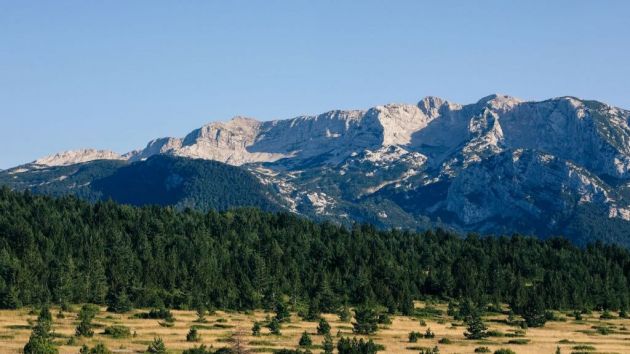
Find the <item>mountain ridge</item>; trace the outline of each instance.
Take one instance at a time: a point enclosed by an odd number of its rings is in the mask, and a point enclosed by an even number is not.
[[[88,163],[94,159],[108,159],[133,163],[158,155],[219,161],[248,171],[263,184],[271,186],[287,210],[317,219],[332,219],[345,223],[365,221],[386,227],[422,228],[443,222],[464,231],[503,232],[534,232],[544,236],[576,230],[572,220],[585,213],[606,227],[613,218],[620,234],[627,232],[630,245],[630,227],[623,229],[630,218],[630,111],[610,106],[604,103],[567,96],[540,101],[525,101],[506,95],[492,94],[471,104],[461,105],[436,97],[425,97],[416,104],[385,104],[362,110],[333,110],[318,115],[302,116],[284,120],[262,121],[238,116],[228,121],[209,123],[180,138],[161,138],[150,141],[145,148],[124,154],[95,150],[59,154],[1,172],[6,176],[77,163]],[[531,220],[532,227],[518,220]]]

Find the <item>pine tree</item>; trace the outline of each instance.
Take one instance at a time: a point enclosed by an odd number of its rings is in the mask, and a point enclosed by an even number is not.
[[[326,334],[324,337],[324,339],[322,345],[323,353],[326,354],[333,354],[334,346],[332,338],[330,334]]]
[[[190,329],[186,336],[186,341],[191,342],[195,342],[200,340],[197,328],[194,326],[190,328]]]
[[[330,334],[330,331],[331,327],[327,320],[325,318],[321,317],[317,328],[317,334],[319,335],[323,335]]]
[[[364,335],[372,334],[376,332],[378,328],[378,315],[376,311],[372,307],[367,305],[363,305],[355,309],[355,321],[353,324],[353,332],[359,334],[366,334]]]
[[[302,334],[299,341],[299,346],[304,347],[308,347],[312,346],[312,340],[309,334],[306,331],[302,333]]]
[[[480,316],[477,311],[473,311],[466,319],[467,330],[463,335],[468,339],[473,339],[475,340],[484,338],[488,336],[487,329],[486,325],[483,322]]]
[[[50,333],[52,329],[52,316],[47,306],[44,306],[41,310],[37,320],[37,324],[33,329],[32,333],[28,341],[23,350],[24,354],[56,354],[58,351],[53,342]]]
[[[275,318],[280,322],[286,322],[290,320],[290,313],[288,309],[288,306],[282,301],[278,301],[275,306],[276,315]]]
[[[258,321],[254,322],[254,323],[252,327],[252,335],[255,336],[260,336],[261,334],[261,327]]]
[[[149,344],[148,349],[147,347],[146,353],[155,354],[167,354],[167,351],[164,343],[162,339],[158,337],[159,338],[154,338],[153,342]]]
[[[272,334],[276,335],[280,335],[281,334],[280,329],[280,322],[274,317],[269,323],[267,327],[268,327],[271,333]]]

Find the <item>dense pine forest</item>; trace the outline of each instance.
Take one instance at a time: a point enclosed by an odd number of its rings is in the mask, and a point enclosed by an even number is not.
[[[418,233],[395,230],[381,231],[369,225],[358,225],[349,229],[328,223],[318,224],[288,213],[270,213],[252,209],[243,209],[221,212],[178,211],[170,207],[134,207],[108,202],[88,203],[72,197],[55,198],[15,192],[3,187],[0,191],[0,308],[13,308],[26,305],[80,303],[107,304],[112,311],[123,311],[132,307],[215,308],[240,310],[277,307],[278,302],[313,312],[333,312],[345,306],[369,303],[383,305],[393,312],[408,312],[413,299],[470,299],[481,304],[509,303],[516,310],[534,298],[548,309],[626,309],[629,303],[630,253],[623,247],[595,243],[581,249],[560,238],[542,240],[524,236],[499,237],[463,236],[439,230]]]

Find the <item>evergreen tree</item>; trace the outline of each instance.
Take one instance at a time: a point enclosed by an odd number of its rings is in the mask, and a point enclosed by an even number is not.
[[[23,350],[25,354],[55,354],[59,352],[52,341],[51,335],[52,325],[52,316],[47,306],[44,306],[41,310],[37,319],[37,322],[28,341]]]
[[[330,331],[331,327],[327,320],[325,318],[321,317],[317,328],[317,334],[319,335],[323,335],[330,334]]]
[[[290,320],[290,313],[288,309],[288,306],[282,301],[278,301],[275,306],[276,315],[275,318],[280,322],[286,322]]]
[[[353,332],[359,334],[366,334],[364,335],[372,334],[376,332],[378,328],[378,315],[374,308],[368,305],[363,305],[356,308],[355,311],[355,322],[353,322]]]
[[[302,334],[299,341],[299,346],[304,347],[308,347],[312,346],[312,340],[309,334],[306,331],[302,333]]]
[[[186,341],[191,342],[196,342],[200,340],[200,339],[197,328],[194,326],[192,326],[186,336]]]
[[[479,315],[478,311],[473,311],[466,319],[467,330],[463,335],[468,339],[473,339],[475,340],[484,338],[488,336],[487,329],[486,325],[483,322],[480,315]]]
[[[255,336],[260,336],[261,334],[261,327],[259,323],[260,322],[255,321],[252,327],[252,335]]]
[[[332,338],[330,334],[325,334],[322,346],[323,352],[325,354],[332,354],[334,349],[334,346]]]
[[[521,315],[525,321],[528,327],[543,327],[547,320],[547,317],[544,303],[541,296],[539,296],[535,291],[530,291],[525,304],[523,306]]]
[[[278,335],[280,335],[281,334],[280,329],[280,322],[274,317],[269,323],[267,327],[269,328],[271,334]]]
[[[166,354],[167,352],[165,345],[162,339],[158,337],[159,338],[154,338],[153,342],[149,344],[148,349],[147,347],[146,353],[151,354]]]

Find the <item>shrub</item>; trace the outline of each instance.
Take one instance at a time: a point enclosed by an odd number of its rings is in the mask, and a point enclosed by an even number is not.
[[[81,349],[80,348],[79,354],[111,354],[111,351],[106,348],[104,344],[100,343],[94,347],[90,349],[87,345],[84,344]]]
[[[371,339],[367,341],[363,339],[352,338],[354,339],[346,338],[341,338],[337,344],[338,354],[354,354],[358,353],[365,354],[374,354],[384,349],[384,347],[375,343]]]
[[[511,344],[524,345],[528,344],[530,340],[529,339],[525,339],[522,338],[518,339],[513,339],[508,341],[508,344]]]
[[[106,327],[104,331],[104,334],[112,336],[114,338],[126,338],[131,337],[131,332],[129,328],[125,326],[121,325],[111,325],[113,326]]]
[[[610,311],[606,310],[600,315],[600,319],[603,319],[607,320],[615,318],[614,317]]]
[[[435,337],[435,334],[430,330],[432,329],[428,328],[427,329],[424,335],[424,338],[431,339]]]
[[[201,345],[198,347],[194,347],[183,351],[182,354],[212,354],[216,352],[212,350],[207,348],[205,345]]]
[[[516,354],[515,352],[510,349],[504,348],[502,348],[495,351],[494,354]]]
[[[593,346],[589,345],[577,345],[572,347],[573,350],[584,351],[593,351],[597,349]]]
[[[138,313],[134,315],[135,318],[144,319],[162,319],[168,322],[174,322],[175,320],[170,310],[169,310],[165,308],[161,308],[157,309],[152,309],[147,313]]]
[[[422,334],[419,332],[411,331],[408,336],[410,344],[411,343],[416,343],[420,337],[421,338],[422,338]]]
[[[450,339],[446,338],[441,338],[438,342],[438,343],[443,344],[452,344],[452,341]]]
[[[478,347],[473,351],[476,353],[489,353],[492,351],[487,347]]]

